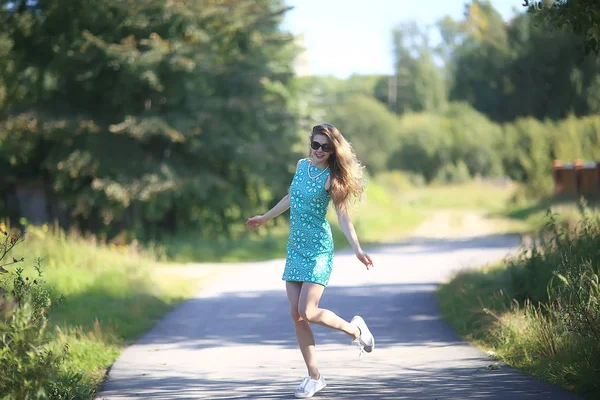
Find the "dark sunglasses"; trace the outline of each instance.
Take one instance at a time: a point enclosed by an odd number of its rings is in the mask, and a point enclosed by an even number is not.
[[[331,152],[332,150],[333,149],[331,144],[329,143],[324,143],[322,144],[316,141],[312,141],[311,144],[311,148],[316,151],[317,150],[321,147],[324,152]]]

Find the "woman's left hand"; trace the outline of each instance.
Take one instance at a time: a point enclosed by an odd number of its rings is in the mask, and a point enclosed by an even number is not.
[[[357,251],[356,254],[357,258],[365,265],[368,270],[370,268],[368,267],[373,267],[373,263],[369,255],[364,252],[365,251],[359,250],[361,251]]]

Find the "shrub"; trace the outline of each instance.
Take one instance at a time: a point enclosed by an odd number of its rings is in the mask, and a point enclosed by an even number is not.
[[[436,176],[435,181],[446,184],[449,183],[463,183],[468,181],[472,178],[470,175],[469,170],[466,164],[460,159],[456,164],[452,163],[446,165],[439,170]]]
[[[92,393],[87,393],[81,383],[82,375],[64,369],[63,364],[68,354],[68,346],[58,346],[48,331],[49,312],[65,298],[52,295],[52,288],[44,282],[40,259],[38,258],[34,266],[36,273],[33,277],[26,276],[24,269],[18,266],[12,274],[3,267],[23,262],[23,258],[19,259],[13,258],[11,262],[1,264],[13,247],[22,241],[23,234],[13,235],[1,229],[0,234],[4,236],[4,242],[0,244],[0,267],[2,272],[9,275],[0,282],[0,346],[0,370],[2,374],[0,381],[0,391],[1,399],[73,399],[89,397]]]
[[[575,229],[563,226],[554,215],[549,215],[545,238],[533,244],[532,248],[508,263],[509,285],[508,290],[523,307],[522,312],[527,326],[533,331],[522,335],[527,339],[519,342],[530,342],[531,350],[525,354],[536,353],[550,360],[548,373],[568,385],[572,385],[583,393],[600,393],[600,385],[595,378],[600,374],[600,278],[600,220],[581,207],[581,221]]]

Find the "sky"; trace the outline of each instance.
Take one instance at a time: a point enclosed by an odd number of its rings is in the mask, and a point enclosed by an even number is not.
[[[393,62],[391,32],[401,21],[414,20],[420,25],[432,25],[439,19],[447,15],[455,19],[462,19],[464,12],[464,5],[467,0],[285,0],[286,4],[294,7],[285,17],[282,28],[296,34],[303,34],[310,72],[314,75],[331,75],[341,78],[346,78],[353,74],[390,74],[393,70]],[[491,0],[491,4],[497,9],[506,21],[517,12],[524,12],[523,0]]]

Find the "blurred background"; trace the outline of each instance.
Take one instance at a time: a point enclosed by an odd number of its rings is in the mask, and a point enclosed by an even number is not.
[[[553,193],[552,160],[597,159],[599,150],[600,73],[597,56],[585,54],[583,38],[567,31],[553,30],[533,18],[519,2],[511,0],[477,1],[432,1],[426,5],[377,0],[366,6],[360,2],[319,1],[102,1],[91,4],[57,1],[3,1],[1,6],[0,67],[0,215],[13,224],[49,225],[80,232],[117,244],[153,243],[169,258],[188,261],[228,258],[245,246],[233,240],[262,240],[256,257],[264,256],[270,245],[275,254],[284,254],[285,228],[278,236],[278,220],[256,238],[243,229],[245,219],[274,205],[286,193],[297,159],[307,155],[307,137],[313,124],[327,121],[337,126],[353,144],[370,177],[369,200],[355,211],[355,219],[365,241],[387,241],[411,230],[434,208],[446,208],[461,204],[472,208],[501,207],[508,198],[536,200]],[[443,184],[466,185],[462,196],[422,190]]]
[[[352,208],[352,218],[363,245],[396,241],[409,236],[461,236],[496,233],[532,233],[543,227],[546,209],[560,210],[566,223],[577,220],[577,202],[583,190],[577,170],[592,170],[585,195],[593,208],[598,184],[596,161],[600,160],[600,65],[597,50],[600,29],[579,26],[563,28],[558,17],[539,5],[525,6],[522,0],[432,0],[427,2],[312,0],[97,0],[90,2],[67,0],[0,0],[0,230],[27,229],[26,243],[19,248],[27,263],[41,256],[48,281],[73,300],[55,318],[74,347],[89,353],[90,346],[101,346],[96,361],[82,357],[74,361],[97,373],[117,354],[121,341],[136,336],[190,289],[188,279],[172,273],[182,263],[262,260],[285,256],[288,212],[255,233],[244,228],[247,217],[265,212],[286,194],[298,159],[307,156],[310,127],[321,122],[333,123],[352,143],[370,178],[366,199]],[[337,250],[349,246],[330,212]],[[121,316],[109,313],[110,309],[129,310]],[[560,180],[559,165],[569,177]]]
[[[364,241],[386,241],[408,233],[436,208],[504,208],[505,200],[536,201],[553,194],[552,160],[597,160],[599,150],[600,73],[597,56],[585,53],[585,38],[534,18],[519,1],[440,1],[400,4],[390,0],[380,0],[369,3],[333,1],[102,1],[91,4],[57,1],[3,1],[0,13],[3,28],[0,37],[0,215],[10,224],[52,226],[87,234],[116,245],[150,244],[168,258],[184,261],[235,259],[243,248],[253,258],[284,254],[286,215],[257,235],[249,235],[242,225],[245,219],[274,205],[286,193],[297,159],[308,154],[307,137],[313,124],[327,121],[337,126],[353,144],[370,177],[369,199],[355,210],[355,222]],[[440,192],[442,185],[463,185],[459,192]]]

